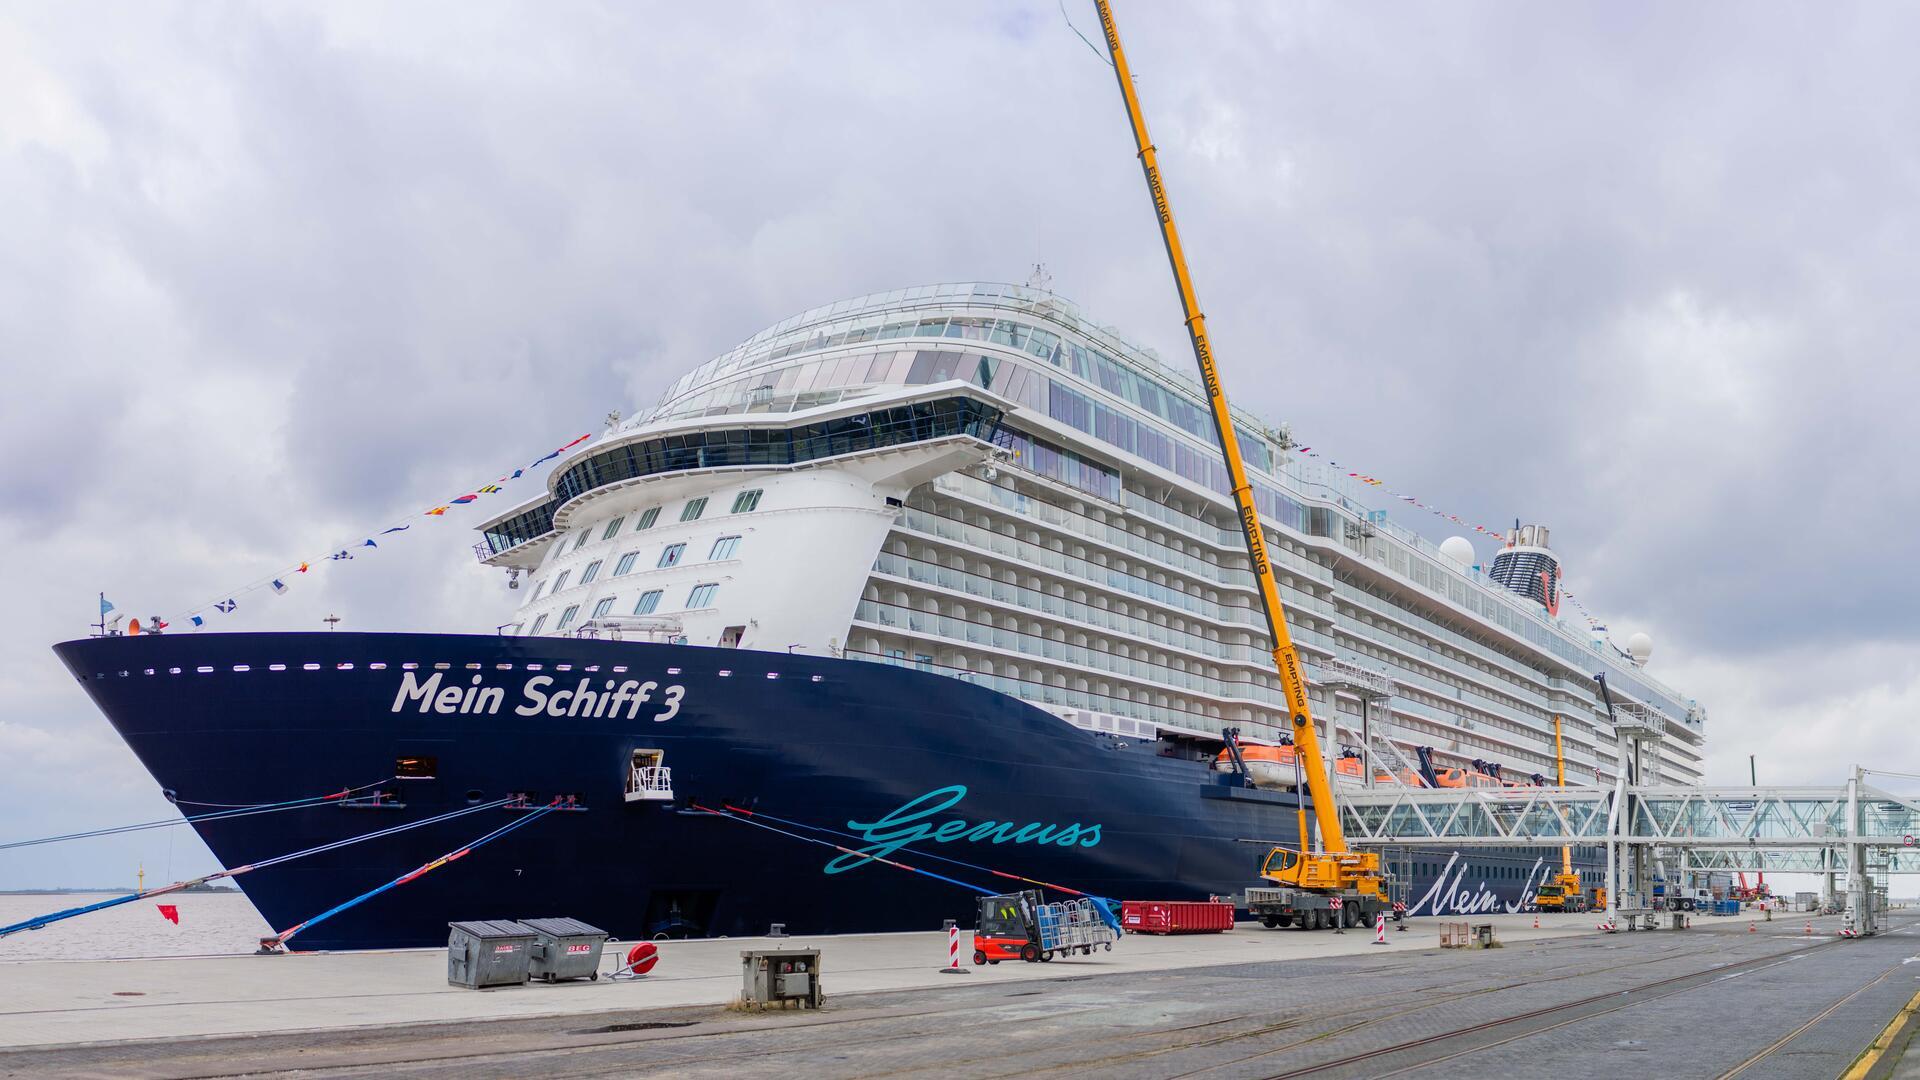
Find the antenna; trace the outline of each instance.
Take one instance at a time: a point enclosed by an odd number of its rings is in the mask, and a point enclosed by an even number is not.
[[[322,620],[328,625],[330,631],[335,630],[338,623],[343,619],[336,614],[331,614]]]
[[[1027,287],[1051,295],[1052,291],[1052,278],[1043,262],[1035,262],[1027,281]]]

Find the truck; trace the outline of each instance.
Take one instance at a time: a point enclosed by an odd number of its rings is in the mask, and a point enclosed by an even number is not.
[[[1360,878],[1356,883],[1340,886],[1321,885],[1317,887],[1281,884],[1302,872],[1300,852],[1278,847],[1270,851],[1262,872],[1263,879],[1277,884],[1249,887],[1245,895],[1245,907],[1268,928],[1298,927],[1304,929],[1372,926],[1379,915],[1387,914],[1397,922],[1404,921],[1404,906],[1392,902],[1393,881],[1390,875]],[[1311,878],[1311,862],[1305,870]]]

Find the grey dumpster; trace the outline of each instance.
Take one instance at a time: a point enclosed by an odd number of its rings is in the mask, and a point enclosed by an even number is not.
[[[527,980],[531,948],[536,936],[534,932],[510,921],[451,922],[448,949],[448,983],[475,989],[493,986],[524,984]]]
[[[571,918],[518,919],[518,924],[535,934],[529,969],[530,977],[551,983],[562,979],[585,978],[596,980],[604,946],[608,937],[607,932]]]

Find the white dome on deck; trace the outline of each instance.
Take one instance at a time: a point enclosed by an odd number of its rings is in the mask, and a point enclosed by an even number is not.
[[[1476,553],[1471,541],[1462,536],[1454,536],[1449,538],[1440,545],[1440,553],[1442,557],[1463,568],[1472,566],[1476,560]]]
[[[1635,632],[1628,640],[1627,648],[1637,666],[1645,666],[1653,650],[1653,640],[1646,632]]]

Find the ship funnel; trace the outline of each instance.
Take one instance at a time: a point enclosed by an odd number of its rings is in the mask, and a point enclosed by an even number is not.
[[[1510,590],[1533,599],[1554,615],[1558,614],[1561,574],[1559,562],[1548,546],[1549,531],[1545,526],[1516,524],[1505,547],[1498,551],[1488,572],[1492,579]]]

